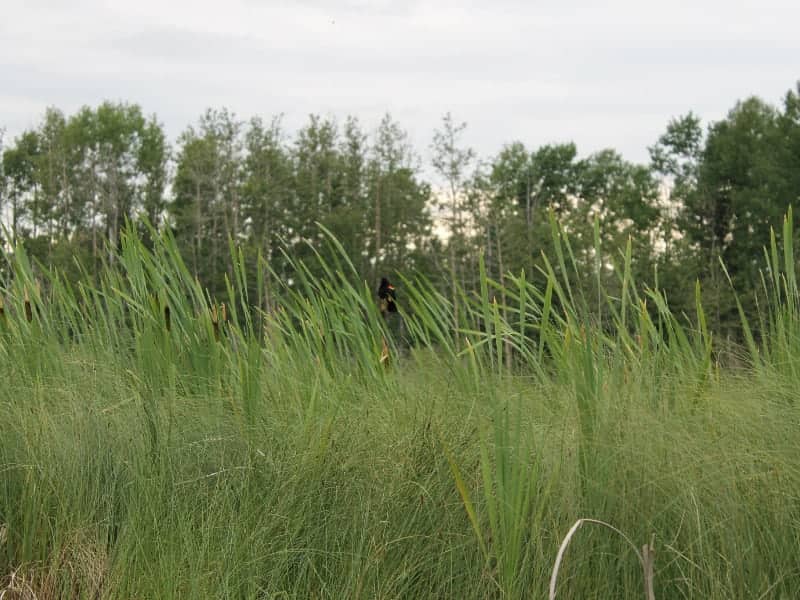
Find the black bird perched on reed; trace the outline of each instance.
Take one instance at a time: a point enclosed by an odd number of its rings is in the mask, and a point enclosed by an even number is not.
[[[386,277],[382,277],[378,291],[379,306],[382,316],[386,317],[388,313],[396,313],[397,311],[395,288]]]

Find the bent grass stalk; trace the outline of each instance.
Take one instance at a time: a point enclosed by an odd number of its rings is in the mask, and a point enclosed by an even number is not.
[[[588,518],[582,518],[575,522],[562,541],[557,553],[550,580],[548,600],[555,600],[559,571],[567,548],[580,527],[586,524],[595,524],[611,530],[620,536],[634,552],[642,568],[644,585],[645,600],[655,600],[653,567],[654,561],[654,546],[653,541],[643,546],[641,552],[628,536],[612,525],[600,520]]]

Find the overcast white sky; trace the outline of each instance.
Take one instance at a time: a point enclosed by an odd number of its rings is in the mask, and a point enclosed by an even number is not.
[[[647,149],[664,129],[669,118],[693,110],[706,121],[723,117],[736,100],[755,94],[777,104],[800,77],[800,3],[795,0],[594,1],[586,0],[503,0],[480,2],[396,0],[215,0],[0,0],[0,127],[5,127],[7,141],[38,122],[47,106],[54,105],[68,112],[109,99],[139,103],[146,113],[156,113],[172,139],[208,107],[227,107],[243,118],[285,113],[285,125],[292,132],[313,112],[341,117],[351,112],[370,130],[387,110],[407,128],[418,151],[426,158],[432,132],[446,110],[469,124],[466,140],[484,157],[496,153],[504,143],[519,139],[532,147],[548,142],[575,141],[581,154],[613,146],[630,160],[647,161]]]

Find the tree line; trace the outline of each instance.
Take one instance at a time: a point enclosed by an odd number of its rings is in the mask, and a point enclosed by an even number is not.
[[[755,97],[736,102],[725,118],[705,125],[692,113],[671,120],[649,150],[649,164],[632,164],[611,148],[582,157],[573,142],[549,144],[534,148],[512,141],[491,157],[480,157],[464,143],[465,126],[447,113],[432,136],[427,169],[402,126],[388,114],[371,130],[351,116],[341,121],[313,114],[293,136],[285,130],[281,118],[241,120],[227,110],[209,110],[170,144],[161,123],[134,104],[109,102],[68,115],[55,108],[48,109],[37,126],[0,145],[0,207],[8,248],[22,241],[31,256],[77,279],[79,264],[90,273],[114,258],[125,223],[149,223],[172,231],[189,268],[214,296],[224,294],[232,241],[254,270],[268,265],[274,276],[292,282],[291,258],[310,258],[324,250],[322,225],[337,237],[360,277],[371,284],[394,272],[423,274],[458,303],[456,289],[477,290],[480,256],[490,277],[502,282],[509,273],[535,279],[554,250],[553,224],[568,237],[573,269],[563,275],[584,295],[620,287],[618,265],[626,259],[637,282],[665,290],[675,310],[693,311],[696,281],[709,307],[711,324],[718,331],[734,331],[739,318],[729,276],[748,311],[754,311],[764,254],[788,207],[800,201],[800,83],[775,106]],[[280,299],[271,295],[263,300],[267,310]]]

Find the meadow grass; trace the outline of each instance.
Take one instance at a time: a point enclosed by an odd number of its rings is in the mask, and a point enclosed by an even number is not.
[[[602,520],[623,532],[638,547],[654,541],[656,598],[793,598],[800,587],[800,409],[797,402],[800,325],[792,248],[768,248],[764,303],[757,327],[742,316],[746,339],[738,369],[719,366],[698,288],[696,315],[673,316],[660,290],[639,290],[630,275],[630,247],[618,267],[621,293],[587,301],[561,275],[572,267],[568,242],[555,227],[556,255],[543,271],[545,284],[538,288],[523,276],[508,278],[504,291],[482,271],[480,294],[461,293],[460,324],[453,330],[451,300],[413,276],[402,283],[403,341],[385,327],[368,287],[359,283],[332,235],[321,279],[300,263],[280,309],[269,314],[252,310],[265,273],[247,273],[234,247],[227,299],[210,299],[185,267],[168,235],[148,250],[130,229],[115,262],[77,285],[29,265],[23,247],[7,256],[13,276],[4,289],[0,332],[0,594],[7,598],[546,598],[557,552],[564,536],[580,518]],[[638,558],[625,540],[606,528],[585,526],[576,532],[562,560],[556,584],[557,598],[646,598]],[[390,346],[390,366],[380,361],[385,342]],[[789,219],[780,239],[792,239]]]

